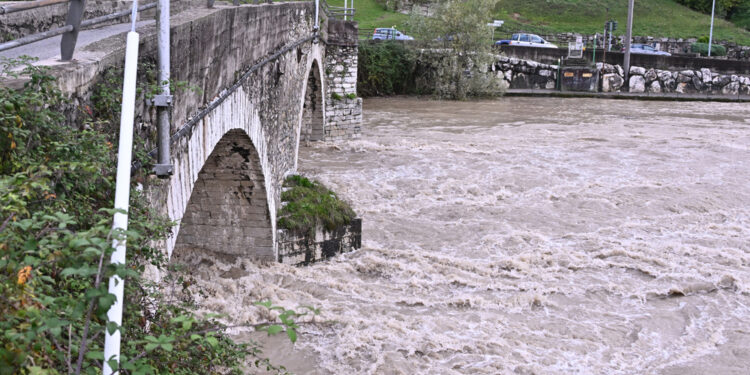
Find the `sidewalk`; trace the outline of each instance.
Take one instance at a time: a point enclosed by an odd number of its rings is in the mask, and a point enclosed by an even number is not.
[[[573,92],[569,91],[563,92],[554,90],[538,89],[508,89],[504,96],[545,97],[585,98],[623,99],[640,100],[677,101],[702,101],[725,102],[750,102],[750,95],[687,94],[673,93],[634,93],[616,92],[612,93],[598,92]]]

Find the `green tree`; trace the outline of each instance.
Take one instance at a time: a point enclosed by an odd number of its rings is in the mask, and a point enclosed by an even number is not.
[[[493,76],[486,73],[493,60],[492,49],[492,29],[487,25],[491,20],[491,15],[495,0],[443,0],[437,4],[434,13],[430,16],[424,16],[413,12],[409,21],[410,30],[421,40],[433,41],[438,40],[453,53],[452,61],[448,62],[452,69],[444,70],[440,79],[447,79],[450,84],[436,93],[437,96],[458,99],[464,99],[469,96],[477,96],[490,95],[497,92]]]

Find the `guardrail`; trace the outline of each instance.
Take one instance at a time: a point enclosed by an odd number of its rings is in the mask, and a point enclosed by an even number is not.
[[[32,9],[63,3],[66,3],[70,0],[36,0],[38,1],[33,1],[0,6],[0,15],[5,14]]]
[[[338,6],[332,6],[328,5],[326,1],[324,0],[320,1],[321,8],[325,14],[329,19],[342,20],[346,21],[347,20],[354,21],[355,10],[353,7],[353,0],[351,0],[352,7],[347,6],[347,1],[345,0],[345,6],[342,7]]]

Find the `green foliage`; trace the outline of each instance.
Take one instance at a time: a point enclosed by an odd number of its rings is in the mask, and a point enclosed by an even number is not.
[[[708,43],[693,43],[691,46],[691,52],[695,53],[699,53],[703,56],[708,56]],[[723,46],[715,44],[712,44],[711,49],[711,56],[726,56],[727,52],[726,48]]]
[[[714,0],[677,0],[675,1],[690,8],[707,14],[711,13]],[[720,15],[725,15],[733,10],[742,0],[716,0],[716,12]]]
[[[102,117],[96,117],[90,107],[74,108],[86,119],[84,129],[76,129],[67,124],[61,110],[70,106],[55,86],[54,80],[43,68],[30,65],[28,60],[16,61],[2,60],[3,71],[12,73],[14,67],[22,67],[20,74],[30,78],[20,91],[0,86],[0,274],[0,374],[98,374],[102,367],[104,331],[120,329],[123,335],[121,374],[150,374],[241,373],[244,362],[255,360],[257,366],[270,367],[261,359],[258,345],[236,344],[222,333],[225,327],[213,319],[197,319],[192,304],[163,295],[159,286],[141,276],[147,266],[167,271],[167,261],[161,251],[152,247],[153,241],[165,238],[172,226],[169,221],[153,212],[138,190],[132,189],[128,232],[111,232],[115,159],[113,146],[118,133],[111,130],[113,94],[102,95],[92,104]],[[114,301],[114,295],[109,294],[106,280],[116,274],[125,280],[125,309],[122,328],[107,322],[106,312]],[[127,237],[128,257],[126,266],[109,264],[112,240]]]
[[[332,92],[331,94],[331,98],[334,100],[341,100],[343,97],[339,94],[335,92]]]
[[[358,94],[363,97],[384,95],[411,94],[415,93],[414,79],[416,62],[416,53],[402,43],[391,41],[360,43],[358,54]]]
[[[413,12],[409,24],[415,36],[422,40],[440,40],[443,46],[454,53],[437,62],[438,66],[431,69],[437,71],[433,78],[435,88],[433,95],[442,99],[455,99],[462,100],[469,97],[498,95],[496,77],[488,73],[490,64],[495,60],[491,50],[492,42],[492,29],[486,25],[491,21],[491,13],[495,0],[443,0],[438,3],[434,13],[427,17]],[[427,65],[436,63],[427,61]]]
[[[295,232],[313,234],[317,226],[321,225],[326,229],[331,230],[348,223],[357,216],[347,203],[341,200],[330,190],[318,182],[310,180],[304,177],[295,175],[287,178],[284,184],[288,189],[282,193],[281,200],[285,203],[278,214],[278,226]]]
[[[704,35],[697,39],[697,43],[708,43],[709,41],[709,37]]]
[[[350,93],[345,95],[345,97],[348,99],[356,99],[357,95],[354,93]]]

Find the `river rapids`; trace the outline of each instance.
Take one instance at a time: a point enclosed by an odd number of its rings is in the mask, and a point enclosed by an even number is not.
[[[271,358],[300,374],[750,374],[750,108],[747,104],[620,101],[593,99],[513,98],[483,101],[449,102],[410,98],[365,99],[362,138],[300,148],[299,172],[323,182],[351,204],[363,220],[363,248],[308,267],[223,262],[209,254],[192,254],[189,258],[209,257],[191,272],[206,292],[198,301],[206,312],[224,313],[229,324],[255,323],[268,319],[268,313],[252,303],[267,299],[289,308],[310,304],[322,310],[314,322],[301,325],[299,341],[293,346],[282,339],[238,331],[233,335],[264,340]]]

